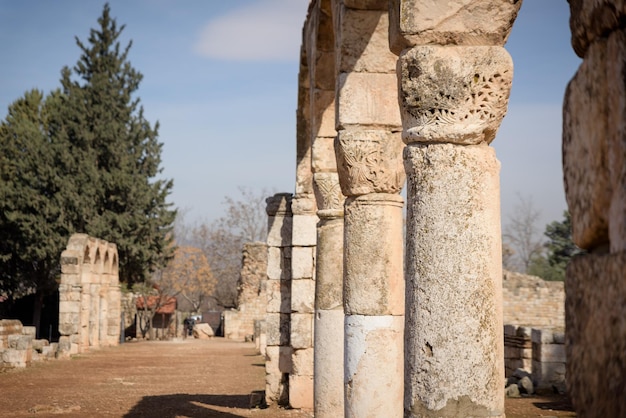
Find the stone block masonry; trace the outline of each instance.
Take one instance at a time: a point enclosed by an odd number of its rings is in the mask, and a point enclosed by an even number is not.
[[[121,294],[119,282],[118,257],[116,245],[84,234],[73,234],[69,240],[67,247],[61,255],[61,281],[59,285],[59,331],[61,336],[59,341],[63,356],[84,352],[91,348],[97,348],[101,346],[111,346],[119,344],[121,329]]]

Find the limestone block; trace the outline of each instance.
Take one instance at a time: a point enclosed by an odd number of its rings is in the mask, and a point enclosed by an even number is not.
[[[295,349],[301,349],[308,348],[313,346],[313,320],[314,315],[306,313],[295,313],[291,315],[291,326],[290,345]]]
[[[78,333],[80,325],[80,315],[76,313],[71,313],[59,312],[59,334],[67,336]]]
[[[293,350],[291,347],[275,346],[267,346],[266,351],[266,361],[265,365],[267,374],[273,374],[292,373],[293,369],[293,363],[292,359],[293,355]]]
[[[314,214],[308,215],[293,215],[293,225],[292,240],[291,242],[293,246],[316,246],[316,226],[319,218]]]
[[[623,397],[626,384],[626,305],[624,301],[626,297],[626,282],[623,275],[626,270],[626,251],[608,255],[584,255],[575,257],[568,266],[565,283],[567,296],[565,301],[566,323],[567,387],[578,416],[618,417],[626,416],[626,404]]]
[[[290,282],[282,280],[267,280],[267,313],[280,313],[289,314],[291,311],[291,291]]]
[[[317,214],[320,218],[327,217],[334,217],[343,216],[343,209],[345,198],[342,193],[339,181],[339,175],[335,172],[324,172],[322,173],[315,173],[313,177],[314,183],[314,189],[318,210]],[[333,159],[334,157],[334,150],[333,152]]]
[[[314,100],[313,105],[314,111],[312,115],[311,126],[312,137],[316,138],[321,137],[333,137],[336,135],[335,126],[335,104],[334,81],[333,84],[333,90],[316,90],[314,93]],[[313,149],[313,165],[316,161],[315,149]]]
[[[405,164],[408,178],[407,207],[406,297],[408,322],[406,329],[406,392],[411,404],[411,418],[436,411],[443,417],[456,408],[468,408],[465,416],[489,416],[488,410],[496,417],[504,414],[504,394],[500,376],[504,375],[503,362],[502,284],[499,191],[499,163],[492,148],[488,146],[461,146],[449,144],[412,145],[405,148]]]
[[[22,368],[27,367],[31,360],[32,354],[30,350],[9,348],[5,350],[0,353],[2,364],[6,367],[18,368]]]
[[[4,336],[12,334],[21,334],[23,329],[23,325],[19,320],[5,319],[0,319],[0,336]]]
[[[284,247],[290,245],[292,233],[292,225],[293,221],[291,217],[277,216],[268,216],[268,233],[267,242],[268,246],[279,247]]]
[[[626,2],[623,0],[569,0],[570,10],[570,27],[572,35],[572,45],[574,50],[579,57],[584,58],[587,51],[590,45],[599,38],[614,30],[619,29],[624,19],[626,19]]]
[[[572,239],[580,248],[589,249],[608,243],[608,209],[611,205],[612,189],[607,168],[607,139],[608,135],[607,116],[609,112],[606,99],[609,91],[606,79],[606,42],[597,42],[588,52],[586,58],[567,87],[564,100],[563,131],[563,168],[565,191],[572,222]]]
[[[313,277],[314,267],[314,257],[315,247],[292,247],[291,272],[291,276],[292,280],[309,278],[309,279]]]
[[[38,352],[42,352],[44,347],[49,346],[49,341],[44,339],[36,339],[32,340],[32,349],[38,351]]]
[[[268,247],[267,276],[269,280],[288,280],[291,276],[291,266],[290,262],[291,256],[291,251],[289,247],[282,248],[280,247]]]
[[[32,348],[32,342],[33,338],[32,335],[27,335],[13,334],[8,336],[8,348],[19,350],[28,350]]]
[[[345,319],[345,376],[344,383],[346,416],[355,417],[386,417],[391,418],[403,416],[403,339],[404,317],[400,316],[373,316],[347,315]]]
[[[338,68],[339,73],[359,72],[370,73],[394,73],[397,57],[389,50],[388,35],[389,20],[387,10],[357,10],[347,6],[336,9],[339,14],[338,22],[339,26],[336,30],[337,36],[340,40],[336,54],[336,59],[339,63]]]
[[[305,376],[314,376],[314,351],[313,347],[304,349],[298,349],[293,351],[292,362],[293,360],[293,368],[292,372],[294,375]]]
[[[333,127],[334,134],[329,136],[317,136],[313,142],[312,147],[312,168],[315,173],[329,172],[331,173],[337,171],[337,166],[334,148],[334,137],[336,136],[336,132]],[[319,201],[318,203],[318,210],[319,208]]]
[[[318,239],[316,263],[316,293],[315,297],[316,309],[320,310],[343,309],[343,246],[344,224],[343,217],[332,219],[322,219],[318,225]]]
[[[214,337],[214,333],[211,327],[208,323],[198,323],[194,325],[193,330],[193,334],[194,338],[203,339],[208,339],[212,337]]]
[[[278,346],[276,345],[284,346],[289,345],[290,335],[290,315],[281,313],[267,313],[266,317],[267,335],[267,346]]]
[[[315,416],[321,418],[331,418],[343,416],[344,406],[343,386],[344,344],[344,315],[342,310],[326,310],[316,309],[314,328],[315,335],[314,366]]]
[[[291,281],[291,312],[304,313],[308,313],[312,314],[314,312],[315,300],[315,280],[311,279],[299,279]]]
[[[22,330],[22,334],[26,336],[28,336],[32,339],[35,339],[36,337],[36,327],[34,326],[23,326]]]
[[[68,274],[79,274],[81,271],[81,267],[80,262],[82,257],[79,251],[66,249],[68,250],[63,251],[61,255],[61,269],[62,275]]]
[[[277,375],[273,374],[266,374],[266,389],[265,393],[266,397],[266,402],[270,405],[276,403],[280,405],[284,405],[288,404],[288,374],[281,374]]]
[[[339,77],[336,116],[336,127],[338,131],[353,125],[360,126],[372,126],[399,127],[401,123],[397,94],[398,89],[396,75],[392,73],[387,74],[375,73],[340,73]]]
[[[75,301],[64,301],[62,299],[59,303],[59,312],[68,313],[76,313],[80,312],[80,303]]]
[[[346,314],[373,315],[404,315],[404,280],[402,260],[403,249],[402,234],[403,227],[402,216],[403,199],[399,195],[383,194],[371,194],[348,199],[346,203],[345,223],[344,266],[344,306]]]
[[[495,139],[496,133],[506,113],[513,74],[513,66],[511,57],[503,47],[457,47],[419,46],[403,52],[400,58],[398,67],[400,104],[403,127],[403,139],[406,143],[421,142],[442,142],[469,145],[469,144],[490,143]]]
[[[398,56],[403,49],[417,45],[435,44],[442,45],[462,45],[466,46],[485,45],[503,46],[507,39],[522,2],[518,0],[449,0],[444,2],[437,0],[390,0],[390,47]]]
[[[399,193],[405,181],[405,175],[401,157],[404,146],[399,133],[394,133],[382,130],[362,130],[356,131],[344,130],[339,132],[335,144],[338,166],[339,179],[344,196],[355,196],[373,193]]]
[[[313,399],[313,376],[289,375],[289,404],[292,408],[299,409],[313,409],[314,404]]]

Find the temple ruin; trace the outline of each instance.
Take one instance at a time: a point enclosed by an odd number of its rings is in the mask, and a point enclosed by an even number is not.
[[[311,0],[304,27],[298,83],[297,140],[295,192],[269,197],[266,400],[315,410],[315,417],[503,417],[505,368],[499,172],[500,164],[491,145],[506,112],[513,75],[513,62],[504,47],[522,0]],[[570,0],[572,45],[583,62],[567,90],[564,106],[563,158],[566,196],[572,217],[574,242],[590,253],[576,258],[568,268],[565,292],[565,337],[557,332],[510,328],[507,339],[519,362],[528,360],[563,377],[563,352],[567,352],[567,385],[577,411],[586,416],[626,416],[623,395],[626,391],[626,332],[623,300],[626,296],[626,141],[623,126],[626,119],[626,36],[623,28],[626,4],[613,0]],[[407,180],[406,235],[403,242],[403,200],[399,193]],[[529,358],[526,350],[537,345],[537,354]]]

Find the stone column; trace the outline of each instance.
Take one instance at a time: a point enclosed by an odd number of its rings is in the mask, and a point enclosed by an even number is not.
[[[402,417],[404,296],[402,244],[402,198],[398,195],[404,181],[404,173],[400,159],[402,144],[399,134],[400,121],[397,104],[395,68],[395,57],[387,49],[388,18],[386,1],[359,2],[346,0],[333,2],[335,28],[337,81],[336,108],[336,127],[338,134],[334,144],[342,193],[347,197],[345,204],[343,305],[345,313],[344,328],[345,347],[344,382],[346,417]]]
[[[290,344],[293,350],[292,359],[292,371],[289,377],[289,403],[292,408],[314,409],[313,396],[313,364],[315,282],[316,225],[318,221],[316,214],[316,205],[312,196],[306,196],[300,197],[296,196],[292,201],[293,225],[291,256],[291,309]]]
[[[342,416],[344,411],[344,390],[343,385],[344,347],[343,277],[343,239],[344,231],[343,208],[344,198],[341,193],[337,172],[322,172],[314,174],[314,185],[319,209],[317,213],[320,219],[317,228],[317,242],[315,308],[314,397],[315,416],[319,418],[331,418]]]
[[[570,0],[572,40],[574,51],[584,60],[566,90],[563,113],[563,166],[566,197],[572,221],[572,237],[575,243],[588,252],[574,258],[567,267],[565,286],[565,310],[566,380],[568,391],[578,416],[591,417],[626,416],[626,403],[623,398],[626,388],[626,237],[626,77],[626,32],[623,23],[626,18],[626,11],[623,2],[614,0],[594,1]]]
[[[266,400],[268,404],[277,403],[281,405],[287,405],[289,400],[289,375],[292,370],[292,350],[290,346],[291,281],[291,255],[292,219],[291,205],[292,195],[288,193],[274,195],[266,199],[268,219],[268,237],[267,284],[266,288],[268,301],[267,305],[266,326],[267,337],[266,342]]]
[[[511,59],[503,46],[521,3],[507,0],[434,2],[426,0],[392,0],[390,41],[393,51],[399,55],[398,70],[399,99],[403,129],[402,136],[407,146],[404,152],[407,181],[405,376],[405,417],[504,417],[504,374],[499,166],[493,148],[489,147],[506,112],[513,71]]]

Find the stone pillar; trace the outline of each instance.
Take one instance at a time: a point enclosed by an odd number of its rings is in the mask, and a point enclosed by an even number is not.
[[[119,271],[117,253],[117,248],[115,244],[109,244],[113,253],[111,256],[111,265],[110,269],[111,273],[109,276],[110,280],[109,287],[108,302],[109,308],[107,322],[107,341],[110,346],[118,345],[120,341],[121,329],[121,317],[122,313],[121,304],[121,290],[119,282]]]
[[[565,310],[566,379],[568,392],[578,415],[588,417],[626,416],[626,317],[626,282],[625,278],[626,266],[626,77],[626,32],[623,23],[626,18],[626,9],[623,2],[614,0],[595,1],[585,0],[571,0],[570,5],[570,23],[573,49],[584,60],[567,88],[564,101],[563,124],[563,166],[566,196],[572,221],[572,236],[575,243],[589,253],[573,258],[567,269],[565,285]]]
[[[291,205],[292,195],[287,193],[275,195],[267,199],[268,229],[267,245],[268,249],[267,272],[267,290],[266,341],[266,403],[273,404],[287,405],[289,400],[289,375],[292,370],[292,350],[290,346],[291,280],[291,255],[292,219]]]
[[[293,351],[292,358],[292,371],[289,377],[289,403],[291,407],[296,408],[313,409],[313,370],[314,320],[316,228],[317,221],[315,201],[310,196],[296,197],[292,200],[293,228],[291,255],[291,309],[290,342]]]
[[[344,282],[343,287],[345,358],[344,371],[345,417],[402,417],[404,295],[402,247],[402,198],[398,195],[404,182],[404,173],[400,159],[402,144],[399,134],[400,119],[397,106],[395,58],[387,49],[388,17],[386,1],[361,2],[337,0],[333,2],[336,51],[337,89],[335,102],[337,137],[335,147],[341,191],[346,197],[344,213]]]
[[[506,112],[513,71],[511,58],[503,47],[521,3],[507,0],[434,2],[426,0],[391,0],[390,43],[393,51],[399,55],[398,70],[399,99],[403,129],[402,136],[407,145],[404,156],[407,180],[405,375],[405,417],[504,417],[504,385],[502,299],[501,238],[499,192],[499,163],[490,145]]]

